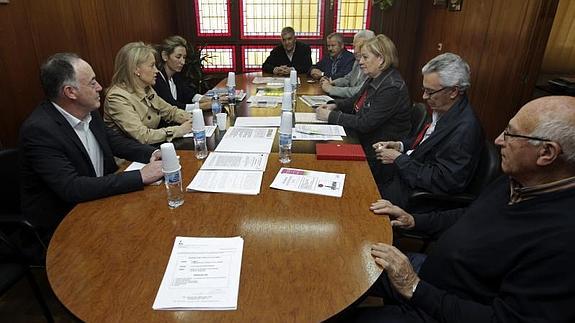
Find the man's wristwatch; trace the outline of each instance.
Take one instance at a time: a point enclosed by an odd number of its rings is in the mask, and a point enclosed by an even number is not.
[[[171,142],[173,138],[174,134],[173,130],[168,130],[164,131],[166,132],[166,140],[167,142]]]

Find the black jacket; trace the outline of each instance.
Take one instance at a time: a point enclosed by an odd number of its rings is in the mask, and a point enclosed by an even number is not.
[[[289,59],[282,45],[276,46],[265,61],[262,66],[263,71],[267,73],[273,73],[273,69],[278,66],[286,65],[290,67],[294,67],[298,73],[308,73],[312,64],[311,57],[311,51],[310,46],[302,42],[296,41],[294,53],[291,62]]]
[[[114,156],[147,164],[155,148],[141,144],[105,126],[98,111],[93,111],[90,128],[102,150],[104,161],[104,176],[97,178],[88,154],[73,128],[55,107],[49,102],[45,102],[35,109],[21,127],[20,135],[22,195],[22,210],[31,222],[48,232],[52,232],[66,214],[78,203],[108,196],[137,190],[143,188],[140,171],[114,173],[118,168],[114,160]]]

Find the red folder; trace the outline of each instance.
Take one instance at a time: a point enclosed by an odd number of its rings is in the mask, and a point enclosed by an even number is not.
[[[319,160],[365,160],[366,157],[361,145],[357,144],[343,144],[329,143],[325,144],[319,143],[316,146],[316,158]]]

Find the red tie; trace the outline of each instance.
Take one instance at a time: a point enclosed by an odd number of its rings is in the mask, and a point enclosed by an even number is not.
[[[367,94],[367,87],[362,94],[358,99],[355,104],[354,109],[355,112],[357,113],[363,106],[365,102]]]
[[[412,145],[411,149],[415,149],[416,146],[420,144],[423,139],[426,132],[429,127],[430,127],[431,123],[426,123],[423,128],[418,134],[415,140]]]

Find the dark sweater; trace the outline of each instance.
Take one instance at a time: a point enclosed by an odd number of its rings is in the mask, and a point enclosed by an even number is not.
[[[298,73],[308,73],[312,64],[310,46],[302,42],[296,41],[295,49],[291,62],[288,57],[283,46],[281,45],[275,47],[270,54],[262,66],[263,71],[267,73],[273,73],[273,68],[284,65],[295,68]]]
[[[494,183],[465,211],[461,209],[439,213],[415,216],[416,230],[432,233],[438,233],[449,227],[442,235],[420,270],[421,281],[411,300],[413,304],[441,322],[575,322],[575,225],[575,188],[547,194],[512,205],[508,205],[510,190],[508,177],[502,177]]]

